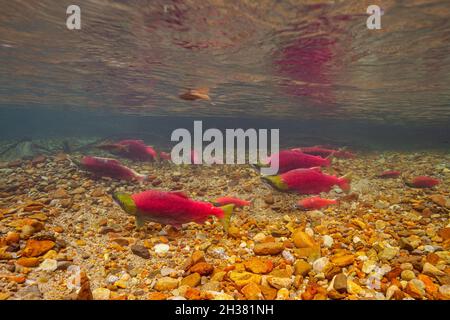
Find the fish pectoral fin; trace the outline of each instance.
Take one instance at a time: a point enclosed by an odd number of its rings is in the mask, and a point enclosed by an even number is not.
[[[135,220],[135,224],[137,228],[142,228],[144,225],[145,221],[142,217],[138,216],[136,216]]]

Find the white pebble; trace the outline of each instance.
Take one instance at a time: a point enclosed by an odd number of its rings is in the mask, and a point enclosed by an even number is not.
[[[254,241],[257,242],[261,242],[265,240],[266,236],[265,234],[260,232],[261,233],[257,233],[253,238]]]
[[[332,237],[328,235],[324,235],[323,238],[323,243],[325,247],[329,248],[333,246],[334,241]]]
[[[292,253],[286,250],[283,250],[282,255],[284,259],[292,263],[296,260],[295,259],[293,255],[291,254]]]
[[[46,259],[40,264],[39,269],[40,270],[51,272],[55,271],[57,268],[57,261],[53,259]]]
[[[164,268],[161,268],[160,272],[163,277],[166,276],[171,275],[169,274],[176,272],[174,271],[177,271],[172,268],[166,267],[162,267]]]
[[[155,253],[159,254],[163,254],[168,252],[170,248],[169,245],[165,244],[161,244],[163,243],[159,244],[156,244],[154,247],[154,249]]]
[[[307,227],[306,229],[305,227],[305,233],[312,237],[314,236],[314,232],[311,228]]]
[[[317,273],[318,273],[322,272],[327,264],[328,264],[329,260],[327,257],[323,257],[318,259],[313,262],[313,270]]]

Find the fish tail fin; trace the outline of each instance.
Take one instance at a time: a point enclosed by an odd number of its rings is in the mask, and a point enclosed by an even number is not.
[[[81,162],[82,161],[79,161],[75,159],[72,159],[68,154],[67,159],[68,160],[69,160],[71,166],[74,166],[80,168],[80,169],[84,167],[83,166]]]
[[[125,212],[131,215],[136,215],[137,210],[136,205],[130,194],[119,192],[113,192],[112,197],[115,202],[118,203]]]
[[[273,175],[271,176],[261,176],[261,180],[262,179],[264,183],[269,184],[270,186],[282,191],[288,189],[288,187],[282,180],[280,176],[281,175]]]
[[[326,160],[326,164],[327,166],[331,166],[334,156],[335,157],[333,152],[331,153],[326,157],[324,159]]]
[[[224,215],[220,218],[219,219],[225,231],[228,232],[228,229],[230,224],[231,218],[233,214],[234,204],[229,204],[221,207],[223,214]]]
[[[350,183],[351,185],[352,173],[350,172],[346,174],[339,179],[339,186],[343,191],[347,193],[349,192],[351,188],[351,187]]]

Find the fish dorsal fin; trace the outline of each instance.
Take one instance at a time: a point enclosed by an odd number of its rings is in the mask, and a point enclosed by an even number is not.
[[[169,192],[172,194],[183,198],[188,199],[188,197],[184,192],[178,191],[171,191],[173,192]]]

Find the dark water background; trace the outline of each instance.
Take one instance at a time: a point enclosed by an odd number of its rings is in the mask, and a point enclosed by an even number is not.
[[[276,0],[246,1],[193,0],[135,1],[76,0],[82,11],[82,30],[70,31],[65,26],[66,8],[74,1],[10,1],[0,0],[0,139],[60,137],[118,136],[143,139],[152,144],[170,144],[170,133],[177,128],[192,128],[194,120],[204,120],[204,128],[280,128],[281,145],[329,144],[369,150],[450,149],[450,7],[448,1],[417,0],[411,1],[304,1]],[[381,30],[368,30],[366,8],[372,4],[378,4],[384,11]],[[179,98],[188,88],[209,87],[211,101],[186,101]]]

